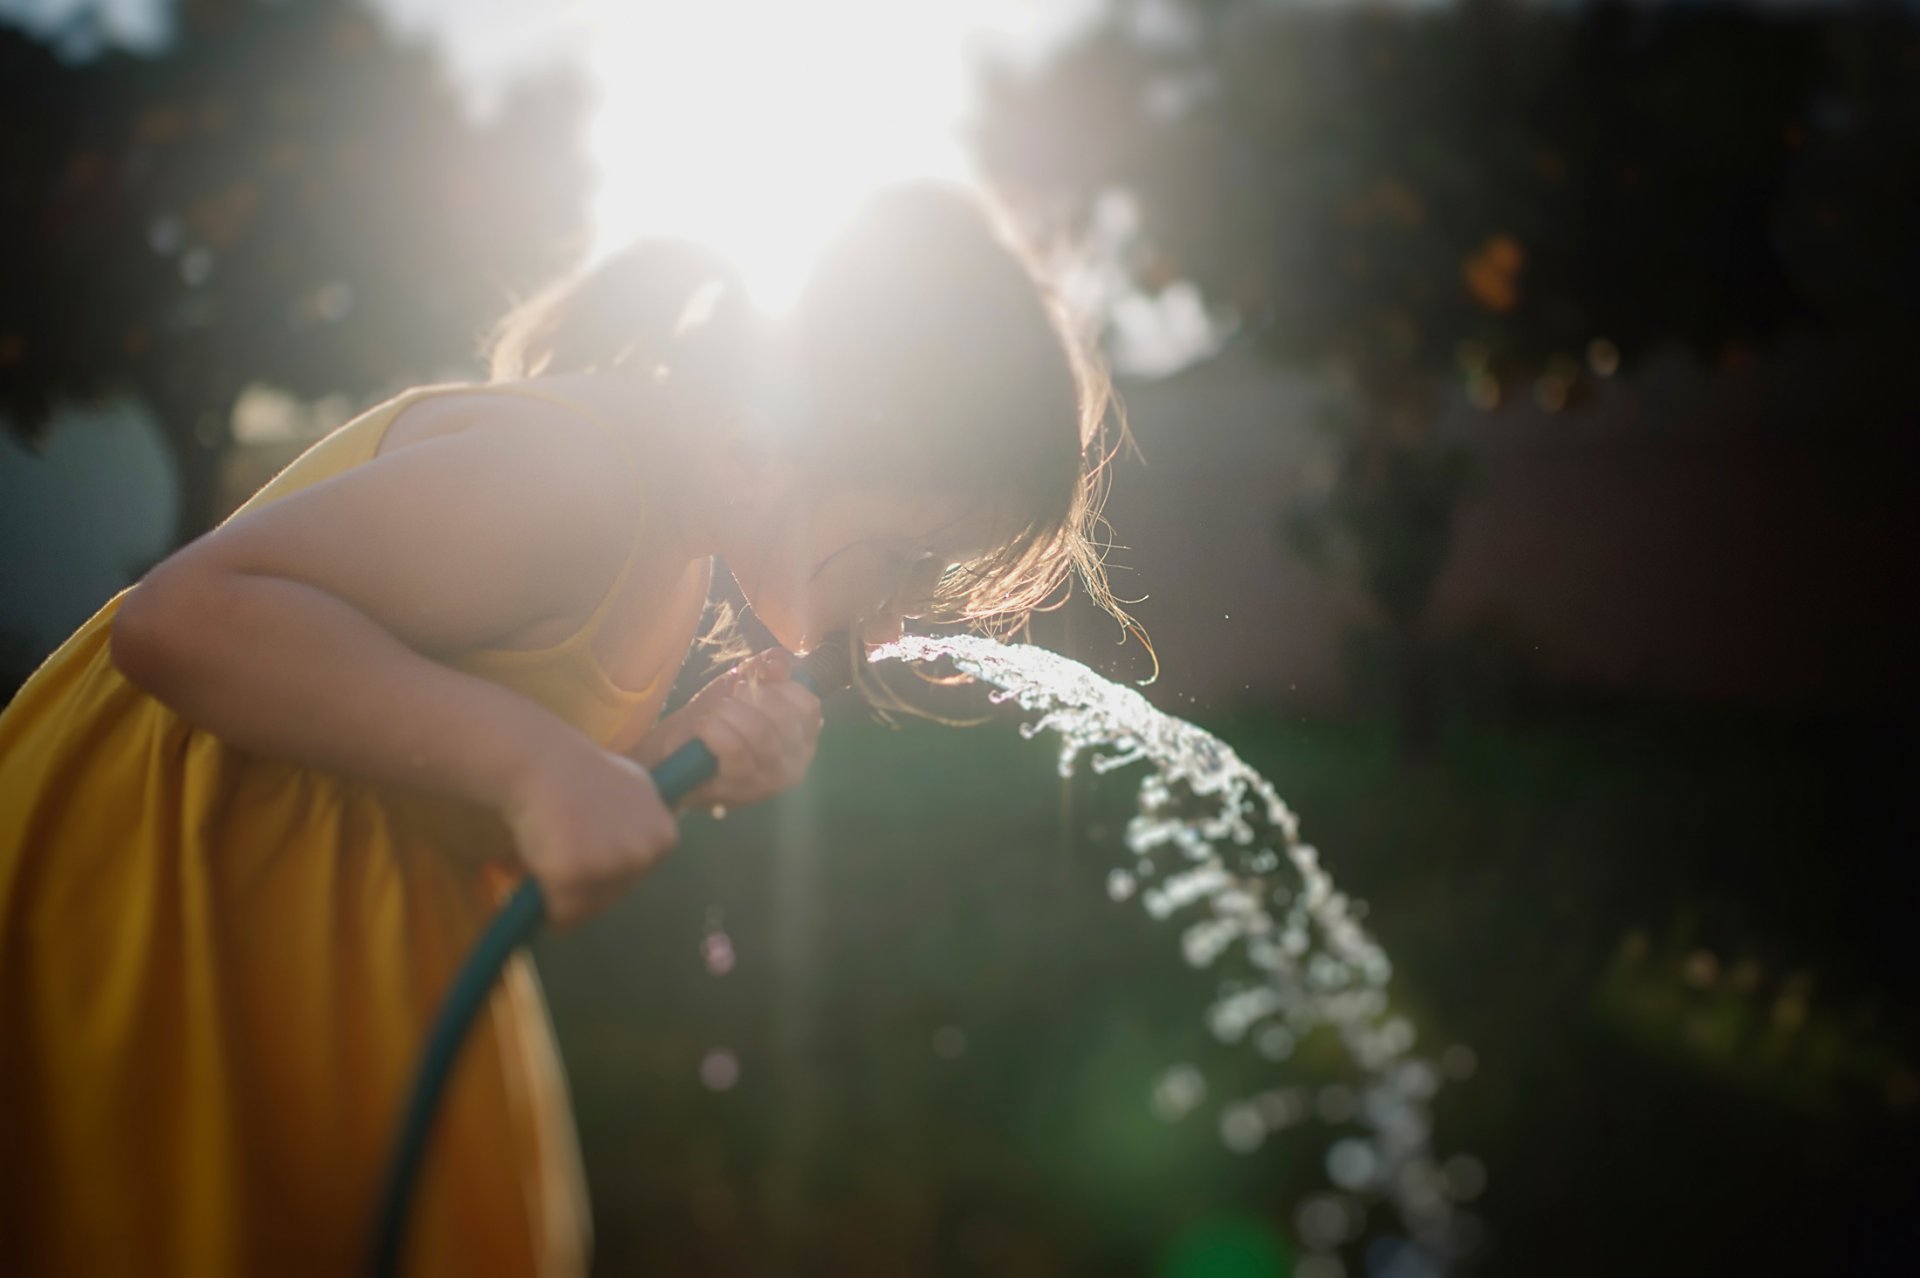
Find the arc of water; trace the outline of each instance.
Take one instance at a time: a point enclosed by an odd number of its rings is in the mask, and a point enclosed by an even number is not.
[[[1250,986],[1228,983],[1207,1011],[1208,1026],[1223,1043],[1253,1037],[1267,1057],[1280,1060],[1317,1027],[1334,1029],[1365,1083],[1359,1098],[1344,1101],[1324,1091],[1318,1108],[1331,1119],[1347,1110],[1367,1134],[1363,1144],[1341,1141],[1328,1163],[1345,1195],[1305,1202],[1297,1216],[1304,1243],[1329,1251],[1346,1238],[1366,1202],[1389,1202],[1418,1251],[1406,1271],[1440,1275],[1460,1251],[1463,1219],[1449,1199],[1431,1148],[1430,1100],[1439,1087],[1439,1071],[1412,1053],[1417,1035],[1386,996],[1393,966],[1299,832],[1299,821],[1270,782],[1217,737],[1152,705],[1144,696],[1050,650],[969,636],[907,636],[870,654],[874,660],[941,661],[994,688],[990,696],[1035,715],[1020,727],[1026,737],[1052,732],[1060,739],[1059,772],[1069,777],[1083,755],[1095,773],[1146,764],[1125,838],[1134,864],[1111,871],[1107,890],[1118,901],[1137,895],[1150,915],[1160,920],[1200,907],[1181,935],[1182,954],[1194,966],[1212,966],[1237,946],[1262,979]],[[1220,1110],[1221,1137],[1231,1147],[1247,1152],[1312,1109],[1296,1086],[1227,1102]]]

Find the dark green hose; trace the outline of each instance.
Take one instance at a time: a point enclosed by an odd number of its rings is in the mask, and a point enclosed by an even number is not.
[[[539,884],[530,877],[522,883],[475,944],[446,994],[430,1030],[406,1105],[381,1195],[371,1271],[380,1278],[393,1278],[398,1272],[409,1208],[420,1165],[453,1064],[509,955],[532,939],[544,921],[545,903]],[[694,740],[684,745],[653,769],[651,776],[662,799],[671,807],[714,774],[718,762],[703,741]],[[832,663],[849,661],[845,642],[829,643],[814,651],[795,672],[794,678],[819,696],[845,684],[845,676],[837,677]]]

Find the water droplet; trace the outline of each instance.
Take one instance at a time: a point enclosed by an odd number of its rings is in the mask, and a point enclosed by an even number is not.
[[[1369,1188],[1378,1172],[1378,1160],[1372,1148],[1365,1142],[1355,1139],[1346,1139],[1337,1142],[1329,1149],[1326,1161],[1329,1178],[1337,1185],[1348,1190],[1359,1191]]]
[[[148,243],[156,255],[167,256],[178,250],[184,237],[184,228],[180,219],[168,215],[153,219],[148,228]]]
[[[724,1048],[717,1048],[708,1052],[702,1060],[699,1071],[702,1084],[712,1091],[723,1092],[730,1090],[738,1083],[740,1072],[738,1060],[732,1052]]]
[[[1257,1049],[1267,1060],[1280,1061],[1290,1057],[1296,1045],[1295,1037],[1282,1025],[1269,1025],[1261,1030],[1254,1041]]]
[[[1228,1149],[1238,1153],[1250,1153],[1263,1143],[1267,1134],[1266,1127],[1258,1110],[1251,1105],[1242,1102],[1225,1106],[1220,1117],[1220,1138]]]
[[[708,933],[703,940],[702,947],[703,960],[710,975],[717,977],[725,975],[734,969],[736,958],[728,933],[716,930]]]
[[[1394,1086],[1406,1096],[1420,1100],[1431,1099],[1439,1090],[1440,1078],[1434,1066],[1423,1060],[1404,1061],[1395,1069],[1392,1077]]]
[[[1477,1055],[1472,1048],[1464,1044],[1452,1044],[1441,1053],[1441,1068],[1449,1078],[1458,1081],[1472,1077],[1478,1067]]]
[[[1157,1082],[1152,1097],[1152,1110],[1164,1122],[1172,1122],[1184,1117],[1204,1100],[1206,1093],[1205,1079],[1197,1069],[1187,1063],[1170,1067]]]
[[[1343,1085],[1335,1084],[1322,1088],[1316,1100],[1316,1108],[1321,1118],[1328,1123],[1338,1124],[1351,1120],[1357,1112],[1358,1102],[1353,1090]]]
[[[1365,1251],[1365,1264],[1368,1273],[1383,1278],[1439,1278],[1440,1270],[1436,1263],[1418,1247],[1404,1239],[1392,1237],[1377,1237],[1369,1242]]]
[[[1212,964],[1231,944],[1240,931],[1231,920],[1207,919],[1191,925],[1182,935],[1182,953],[1190,966],[1203,967]]]
[[[203,285],[211,276],[214,266],[214,258],[212,252],[204,247],[196,247],[183,254],[180,263],[180,274],[183,282],[192,287]]]
[[[1264,1093],[1254,1098],[1254,1103],[1270,1133],[1299,1122],[1309,1114],[1310,1107],[1302,1088],[1288,1088]]]
[[[1450,1157],[1440,1171],[1448,1197],[1457,1202],[1469,1202],[1478,1197],[1485,1189],[1487,1178],[1485,1167],[1477,1158],[1466,1154]]]
[[[1303,1200],[1295,1212],[1295,1226],[1301,1242],[1311,1249],[1318,1251],[1329,1250],[1340,1245],[1347,1240],[1351,1218],[1340,1197],[1332,1194],[1315,1194]]]
[[[312,308],[317,318],[329,323],[335,323],[345,319],[352,309],[354,297],[351,285],[344,281],[336,280],[324,284],[313,293]]]

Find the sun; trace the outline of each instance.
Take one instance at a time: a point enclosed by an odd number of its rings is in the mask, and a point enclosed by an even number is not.
[[[596,14],[591,60],[600,98],[587,140],[601,179],[594,207],[596,256],[648,233],[694,237],[727,254],[743,272],[758,303],[777,311],[797,293],[815,249],[864,192],[887,180],[921,176],[969,180],[959,133],[967,103],[968,52],[980,32],[978,12],[965,5],[882,0],[701,0],[697,3],[606,3]]]

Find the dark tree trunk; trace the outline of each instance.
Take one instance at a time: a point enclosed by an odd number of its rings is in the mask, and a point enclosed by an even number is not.
[[[1451,554],[1454,517],[1465,488],[1464,454],[1458,446],[1438,441],[1433,432],[1439,402],[1433,379],[1390,369],[1374,369],[1364,383],[1375,388],[1364,396],[1356,420],[1355,452],[1346,470],[1348,534],[1359,547],[1366,587],[1383,614],[1390,712],[1395,720],[1398,758],[1407,766],[1429,761],[1438,745],[1442,719],[1435,653],[1427,639],[1425,622],[1433,592]]]
[[[167,439],[167,454],[173,463],[173,485],[177,499],[171,549],[178,549],[228,517],[227,495],[221,486],[221,476],[232,441],[232,396],[199,395],[183,388],[177,393],[148,390],[148,400]]]
[[[1433,649],[1415,631],[1395,632],[1392,638],[1393,711],[1395,719],[1397,759],[1404,766],[1417,766],[1430,761],[1437,750],[1441,731],[1441,714]]]
[[[230,513],[229,496],[223,489],[222,476],[232,443],[231,418],[241,381],[223,368],[198,344],[181,343],[168,364],[165,376],[139,390],[160,420],[174,467],[178,502],[172,548],[179,548],[208,531]]]
[[[172,548],[177,549],[211,529],[228,513],[221,482],[225,448],[210,445],[189,433],[183,438],[176,433],[171,437],[178,503]]]

